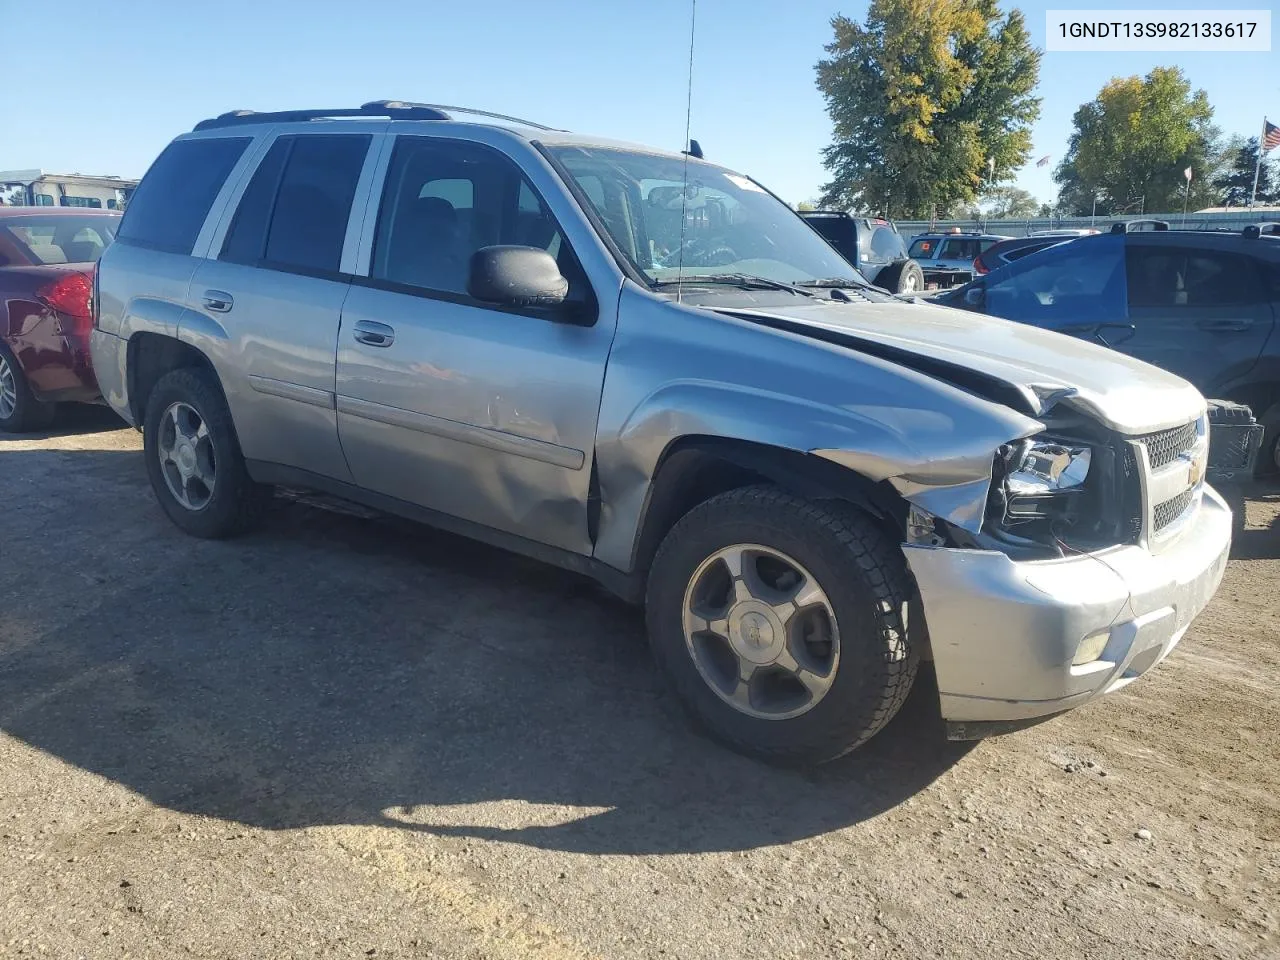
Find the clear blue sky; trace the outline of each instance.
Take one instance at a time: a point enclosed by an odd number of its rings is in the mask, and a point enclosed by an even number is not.
[[[356,105],[370,99],[397,98],[478,106],[572,129],[676,149],[683,140],[689,20],[689,0],[651,0],[643,5],[606,0],[383,0],[287,2],[233,0],[196,4],[128,0],[116,6],[61,0],[55,20],[71,27],[53,30],[29,89],[11,88],[0,133],[0,167],[139,176],[168,140],[200,119],[229,109]],[[710,158],[754,175],[792,203],[814,197],[826,176],[818,156],[831,131],[813,75],[835,13],[863,18],[867,3],[830,0],[699,0],[692,129]],[[1224,133],[1257,134],[1264,111],[1280,119],[1280,49],[1254,54],[1045,54],[1039,87],[1044,102],[1032,159],[1050,153],[1050,167],[1025,169],[1017,182],[1046,201],[1056,194],[1049,173],[1065,149],[1073,112],[1110,78],[1180,61],[1195,85],[1206,89]],[[1127,0],[1109,5],[1095,0],[1023,0],[1034,41],[1043,47],[1046,8],[1196,8],[1196,2]],[[1232,7],[1266,7],[1277,0],[1241,0]]]

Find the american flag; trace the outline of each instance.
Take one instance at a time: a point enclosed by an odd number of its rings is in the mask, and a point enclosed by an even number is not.
[[[1039,167],[1043,167],[1047,165],[1050,159],[1050,155],[1047,155],[1042,157],[1037,161],[1036,166]]]
[[[1262,142],[1262,149],[1264,153],[1280,146],[1280,126],[1276,125],[1264,120],[1264,134]]]

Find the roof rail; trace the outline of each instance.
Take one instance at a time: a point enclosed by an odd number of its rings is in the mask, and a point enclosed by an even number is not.
[[[369,101],[357,108],[310,109],[261,112],[249,110],[235,110],[199,122],[193,129],[197,131],[250,124],[295,122],[346,117],[389,118],[393,120],[451,120],[453,112],[501,120],[544,130],[552,128],[518,118],[476,109],[392,100]]]
[[[1134,220],[1122,221],[1113,224],[1110,230],[1111,234],[1122,234],[1138,231],[1131,229],[1137,225],[1142,224],[1149,224],[1154,231],[1160,232],[1169,230],[1169,222],[1155,219],[1132,219]]]
[[[382,100],[365,103],[361,108],[390,113],[393,119],[401,119],[400,111],[435,111],[444,115],[440,117],[423,118],[413,117],[403,117],[403,119],[453,119],[452,113],[460,113],[505,121],[537,129],[551,131],[552,127],[539,123],[508,115],[462,106],[453,106],[393,100]]]
[[[1280,236],[1280,223],[1274,222],[1269,222],[1246,226],[1242,231],[1243,237],[1247,239],[1256,239],[1264,235],[1275,235]]]

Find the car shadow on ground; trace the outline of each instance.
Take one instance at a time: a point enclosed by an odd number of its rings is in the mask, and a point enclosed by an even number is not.
[[[1254,560],[1280,559],[1280,514],[1275,515],[1263,526],[1252,526],[1248,525],[1246,501],[1251,501],[1257,504],[1280,504],[1280,483],[1275,478],[1252,479],[1230,484],[1222,484],[1217,488],[1233,511],[1233,538],[1231,552],[1231,559]]]
[[[605,853],[664,853],[746,849],[809,837],[871,818],[923,790],[974,747],[944,740],[933,681],[926,670],[902,713],[862,750],[816,771],[782,770],[736,755],[695,733],[650,666],[640,615],[577,577],[411,523],[321,509],[309,502],[280,497],[266,531],[235,542],[194,541],[173,529],[137,487],[129,487],[127,506],[99,515],[104,526],[87,533],[107,565],[51,543],[30,560],[57,566],[61,577],[93,576],[100,596],[0,647],[0,727],[15,737],[169,808],[275,830],[324,824],[381,824],[443,835],[486,837],[559,850]],[[84,466],[89,475],[117,479],[114,491],[85,493],[79,512],[100,510],[142,475],[138,452],[78,452],[77,458],[114,458],[109,466]],[[0,585],[0,610],[13,609],[21,584]]]
[[[9,441],[39,440],[76,434],[92,434],[122,429],[128,426],[110,407],[96,404],[64,403],[58,406],[53,422],[46,430],[24,433],[0,433],[0,444]]]

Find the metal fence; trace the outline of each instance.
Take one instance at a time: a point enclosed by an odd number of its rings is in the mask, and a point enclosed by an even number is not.
[[[1026,236],[1041,230],[1092,228],[1106,231],[1115,222],[1135,220],[1162,220],[1168,222],[1172,229],[1215,230],[1238,230],[1251,224],[1280,221],[1280,210],[1272,209],[1250,212],[1246,209],[1235,211],[1204,213],[1165,213],[1108,217],[1063,217],[996,220],[973,219],[924,221],[896,221],[900,233],[907,238],[926,232],[948,231],[954,228],[1017,237]]]

